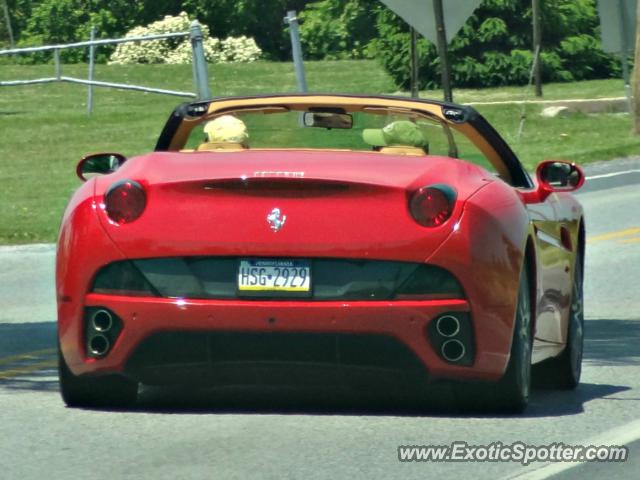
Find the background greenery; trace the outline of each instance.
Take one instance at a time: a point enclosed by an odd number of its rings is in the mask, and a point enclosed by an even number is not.
[[[62,212],[71,195],[80,184],[74,173],[76,164],[84,154],[101,151],[118,151],[130,156],[152,150],[161,129],[173,108],[183,100],[174,97],[106,89],[95,89],[95,113],[89,118],[86,112],[86,88],[68,83],[22,87],[2,87],[0,99],[0,243],[8,244],[55,241]],[[524,134],[519,141],[516,135],[522,109],[516,105],[477,106],[480,112],[492,122],[530,169],[544,158],[563,158],[583,163],[634,154],[640,151],[640,138],[631,134],[631,118],[627,114],[571,115],[565,118],[542,119],[539,106],[527,106]],[[310,89],[317,91],[379,94],[395,92],[394,82],[377,62],[369,60],[308,61],[307,70]],[[230,95],[296,91],[294,69],[291,63],[261,61],[256,63],[219,65],[210,67],[214,95]],[[188,91],[192,89],[191,67],[187,65],[153,65],[115,66],[99,65],[96,74],[98,80],[126,82]],[[597,97],[618,96],[622,91],[622,82],[618,80],[594,80],[574,83],[550,84],[545,87],[546,98]],[[530,96],[521,86],[496,89],[457,89],[454,93],[457,102],[508,100],[521,100]],[[33,78],[52,75],[52,65],[6,65],[0,68],[0,80]],[[64,65],[63,73],[75,76],[86,75],[86,65]],[[441,98],[441,91],[423,91],[422,97]]]
[[[282,60],[290,55],[289,37],[283,22],[287,9],[301,10],[310,0],[7,0],[13,27],[19,46],[27,46],[76,41],[87,39],[92,25],[96,25],[99,38],[110,38],[122,36],[126,31],[135,26],[148,24],[167,15],[178,15],[182,10],[210,27],[213,36],[220,38],[245,35],[255,38],[260,47],[265,51],[267,59]],[[67,51],[62,55],[65,62],[77,62],[86,60],[86,51]],[[30,63],[38,63],[48,58],[47,53],[20,58]],[[99,60],[105,62],[112,50],[108,47],[102,50]],[[0,41],[8,39],[5,34]]]
[[[288,9],[300,11],[303,50],[307,59],[377,59],[388,72],[398,88],[407,88],[409,80],[409,26],[377,0],[58,0],[7,0],[19,46],[69,42],[88,38],[91,25],[95,25],[101,38],[121,36],[133,26],[148,24],[163,17],[184,11],[209,26],[213,36],[220,38],[244,35],[255,38],[268,60],[290,59],[290,44],[283,18]],[[454,87],[469,87],[523,84],[527,81],[532,60],[531,0],[484,0],[450,45]],[[542,0],[543,32],[542,68],[544,80],[556,82],[615,77],[620,75],[619,61],[601,50],[596,0]],[[439,62],[434,45],[421,38],[419,46],[421,88],[436,88],[439,84]],[[77,62],[86,60],[86,50],[63,51],[63,61]],[[38,64],[49,59],[49,52],[10,60]],[[108,47],[100,49],[99,60],[105,61],[112,50]],[[0,32],[0,42],[8,37]]]
[[[18,46],[71,42],[88,38],[91,25],[96,25],[100,38],[117,37],[134,27],[185,11],[210,27],[213,36],[220,38],[244,35],[255,38],[268,61],[239,65],[212,65],[212,84],[215,95],[228,95],[295,91],[295,78],[291,64],[280,61],[291,58],[288,34],[282,19],[288,9],[298,10],[302,22],[301,31],[310,90],[379,94],[406,90],[409,73],[409,27],[377,0],[6,0]],[[85,154],[98,151],[119,151],[129,156],[151,150],[166,119],[180,98],[97,88],[95,115],[86,115],[86,89],[75,85],[57,84],[22,87],[1,87],[0,96],[0,243],[54,242],[64,206],[79,183],[74,174],[75,164]],[[528,95],[523,88],[531,63],[531,0],[485,0],[450,45],[456,102],[521,100]],[[622,95],[622,81],[608,78],[620,76],[617,59],[601,51],[595,0],[543,0],[543,74],[546,82],[566,82],[545,84],[545,98],[590,98]],[[638,153],[640,138],[631,134],[631,119],[627,114],[571,115],[565,118],[540,118],[541,106],[527,106],[523,138],[516,137],[523,108],[515,104],[481,106],[478,110],[494,124],[530,170],[543,158],[563,158],[584,163]],[[191,67],[174,65],[109,66],[99,64],[96,79],[192,91]],[[35,78],[54,74],[48,53],[0,59],[0,80]],[[434,89],[439,85],[438,60],[434,46],[422,38],[419,43],[421,88]],[[64,51],[64,74],[85,77],[87,49]],[[0,49],[9,45],[5,24],[0,20]],[[110,46],[98,48],[98,60],[105,63],[112,51]],[[424,90],[423,97],[442,98],[438,90]]]
[[[449,49],[452,67],[452,82],[454,86],[481,87],[507,85],[521,85],[527,83],[532,63],[532,21],[530,0],[485,0],[469,19],[451,43]],[[595,0],[543,0],[542,5],[542,33],[543,43],[541,53],[543,82],[558,82],[611,77],[620,75],[619,60],[602,51]],[[376,24],[379,33],[369,44],[368,48],[383,64],[398,86],[406,89],[409,84],[409,71],[406,64],[409,54],[409,33],[407,24],[386,9],[378,8]],[[435,88],[440,85],[439,60],[435,45],[421,38],[418,44],[420,65],[419,77],[422,88]]]

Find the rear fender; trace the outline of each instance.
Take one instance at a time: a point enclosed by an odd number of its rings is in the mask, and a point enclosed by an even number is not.
[[[477,192],[466,202],[462,216],[452,234],[429,259],[428,263],[438,265],[451,271],[462,284],[470,304],[476,336],[479,368],[505,370],[508,361],[513,332],[520,272],[524,261],[527,242],[532,230],[525,207],[520,199],[511,187],[501,182],[493,182]]]
[[[84,350],[82,319],[85,295],[89,292],[94,274],[101,267],[113,261],[124,259],[124,256],[104,232],[97,217],[97,205],[93,196],[95,181],[89,181],[80,188],[72,198],[64,214],[58,239],[56,259],[56,291],[58,311],[58,332],[61,351],[71,370],[84,360],[81,354]]]

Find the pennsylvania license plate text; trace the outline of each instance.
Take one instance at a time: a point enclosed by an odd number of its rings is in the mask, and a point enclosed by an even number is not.
[[[239,266],[237,279],[239,291],[293,292],[309,292],[311,283],[310,261],[305,260],[283,260],[257,259],[255,260],[241,260]]]

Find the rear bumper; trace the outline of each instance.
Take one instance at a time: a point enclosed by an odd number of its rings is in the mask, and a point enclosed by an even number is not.
[[[475,359],[472,366],[452,365],[441,359],[430,342],[427,333],[429,323],[446,312],[471,312],[470,305],[466,300],[380,301],[359,301],[355,302],[325,301],[182,300],[146,297],[130,297],[96,294],[87,294],[84,303],[86,307],[106,307],[122,320],[123,328],[108,355],[100,359],[86,357],[83,318],[66,318],[64,324],[69,327],[60,331],[60,342],[65,359],[71,370],[75,375],[117,373],[131,374],[131,360],[143,346],[146,340],[163,333],[212,335],[216,333],[289,334],[317,334],[319,343],[328,333],[336,336],[369,335],[393,340],[410,352],[431,378],[496,380],[503,374],[508,358],[503,354],[489,351],[482,346],[492,343],[494,337],[493,319],[472,318],[475,341]],[[58,312],[64,317],[66,310],[70,316],[78,310],[61,304]],[[290,341],[295,342],[297,337],[292,336]]]

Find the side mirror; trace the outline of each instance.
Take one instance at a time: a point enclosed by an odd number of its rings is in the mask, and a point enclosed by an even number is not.
[[[86,181],[98,175],[103,175],[115,172],[126,160],[126,157],[117,153],[97,153],[88,155],[82,158],[78,164],[76,170],[76,174],[81,180]]]
[[[564,161],[548,160],[539,164],[536,170],[536,175],[538,183],[538,197],[539,201],[544,201],[551,193],[558,192],[571,192],[577,190],[584,184],[585,176],[581,168],[574,163]]]

